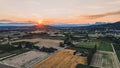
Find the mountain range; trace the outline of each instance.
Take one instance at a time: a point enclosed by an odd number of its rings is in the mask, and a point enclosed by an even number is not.
[[[120,30],[120,21],[116,21],[118,22],[104,24],[98,25],[93,25],[87,28],[94,29],[113,29]]]
[[[101,22],[97,22],[94,24],[57,24],[47,25],[43,25],[46,27],[47,26],[55,28],[64,28],[62,27],[66,28],[64,27],[70,28],[74,27],[72,28],[76,27],[74,28],[82,28],[95,29],[107,29],[105,28],[114,29],[119,29],[120,31],[120,21],[117,22],[111,23]],[[0,21],[0,28],[3,27],[23,27],[30,26],[28,27],[32,26],[36,26],[36,24],[30,23],[20,23],[14,22],[10,22],[6,21],[8,22],[2,21]],[[3,24],[3,22],[4,22],[4,23]]]
[[[0,20],[0,27],[3,27],[10,26],[8,27],[13,26],[35,26],[37,24],[29,23],[24,22],[26,23],[22,22],[16,22],[6,21]],[[55,27],[61,27],[59,28],[64,27],[78,27],[85,26],[96,25],[107,24],[104,22],[97,22],[94,24],[51,24],[48,26]]]

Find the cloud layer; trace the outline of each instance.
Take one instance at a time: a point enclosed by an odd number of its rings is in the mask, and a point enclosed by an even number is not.
[[[110,12],[101,14],[89,15],[83,16],[84,18],[91,19],[95,19],[102,18],[108,16],[116,15],[120,15],[120,11],[115,11],[117,12]]]

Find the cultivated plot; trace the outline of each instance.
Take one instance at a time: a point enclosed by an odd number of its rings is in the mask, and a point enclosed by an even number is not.
[[[43,58],[41,57],[45,56],[43,57],[48,56],[48,54],[43,52],[31,51],[27,52],[16,56],[14,57],[12,57],[2,61],[3,64],[4,62],[4,64],[16,67],[20,67],[25,64],[37,58],[40,58],[40,56],[42,60]]]
[[[103,51],[100,51],[96,52],[92,60],[91,66],[93,66],[103,68],[119,68],[119,63],[117,63],[116,58],[113,52]]]
[[[59,49],[60,47],[59,46],[60,42],[64,42],[61,40],[57,40],[45,39],[37,38],[33,38],[35,39],[25,39],[13,41],[10,42],[14,43],[17,42],[26,41],[36,43],[35,46],[44,47],[42,46],[47,47],[51,47]],[[3,44],[7,43],[8,42],[4,42]]]
[[[87,57],[77,56],[76,56],[72,54],[76,51],[75,50],[65,49],[63,50],[62,50],[54,54],[41,62],[35,65],[33,68],[75,68],[77,64],[87,64],[86,59],[87,61]]]

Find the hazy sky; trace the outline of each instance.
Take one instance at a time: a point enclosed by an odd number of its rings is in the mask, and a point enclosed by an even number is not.
[[[48,24],[61,23],[93,23],[97,21],[101,21],[110,22],[119,21],[120,19],[120,0],[0,0],[0,19],[3,20],[21,21],[40,21],[42,20],[43,22]]]

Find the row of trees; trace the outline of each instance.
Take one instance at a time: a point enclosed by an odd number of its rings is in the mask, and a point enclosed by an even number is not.
[[[57,49],[52,47],[48,48],[44,47],[41,48],[37,46],[33,46],[33,48],[43,52],[53,53],[53,52],[57,51]]]
[[[97,45],[95,45],[93,49],[92,47],[89,51],[89,54],[87,58],[87,62],[89,66],[90,64],[92,59],[97,50]]]
[[[0,51],[3,52],[9,52],[20,48],[16,47],[6,44],[3,45],[0,45]]]
[[[34,43],[25,41],[22,41],[20,42],[11,43],[13,44],[10,46],[14,46],[20,48],[27,48],[32,49],[34,45]]]
[[[51,53],[56,51],[58,49],[54,48],[51,48],[53,47],[47,48],[43,46],[41,49],[39,46],[34,46],[34,43],[23,41],[21,42],[17,42],[12,44],[15,45],[19,45],[16,47],[21,48],[26,48],[39,50],[39,51]]]

